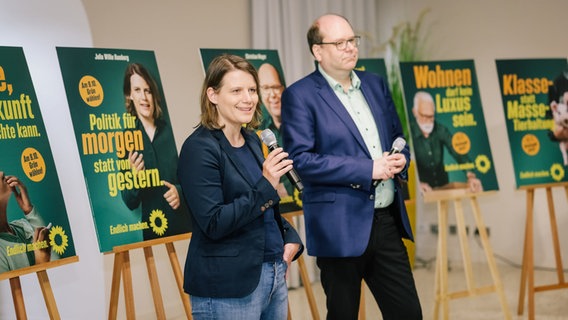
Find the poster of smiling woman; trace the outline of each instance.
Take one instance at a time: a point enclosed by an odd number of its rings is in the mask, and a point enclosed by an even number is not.
[[[191,224],[188,211],[183,200],[181,189],[177,179],[178,154],[173,134],[166,101],[153,51],[89,48],[58,47],[57,52],[84,175],[86,182],[101,253],[109,251],[116,246],[191,232]]]
[[[0,47],[0,235],[0,279],[4,273],[64,258],[75,256],[75,250],[66,210],[57,173],[39,105],[22,48],[18,47]]]

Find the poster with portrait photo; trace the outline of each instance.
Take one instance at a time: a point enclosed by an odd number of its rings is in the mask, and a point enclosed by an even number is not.
[[[191,222],[177,178],[178,155],[165,97],[155,56],[153,51],[98,48],[84,48],[56,47],[85,180],[87,187],[101,253],[108,252],[115,246],[128,244],[191,232]]]
[[[568,178],[566,172],[568,168],[568,71],[566,58],[554,58],[550,59],[530,59],[496,60],[497,71],[498,75],[508,136],[515,174],[516,187],[542,184],[566,182]]]
[[[422,192],[438,190],[461,188],[474,192],[498,190],[498,185],[493,158],[491,153],[480,96],[475,68],[473,60],[457,60],[455,61],[400,62],[400,68],[405,102],[412,143],[411,147],[416,163],[419,180],[419,187]]]
[[[0,280],[3,273],[61,259],[76,256],[75,249],[59,179],[39,104],[22,47],[0,47],[0,235]]]
[[[281,113],[281,95],[286,86],[284,75],[277,50],[232,49],[218,49],[202,48],[200,51],[204,72],[215,57],[224,54],[233,54],[247,59],[258,71],[260,86],[259,92],[260,96],[263,119],[258,131],[259,135],[262,130],[269,129],[273,132],[276,137],[278,144],[282,147],[282,141],[280,133]],[[300,210],[302,207],[301,196],[298,190],[292,184],[286,176],[282,176],[280,185],[277,189],[280,196],[280,211],[283,213]],[[269,151],[263,144],[263,149],[266,155]]]

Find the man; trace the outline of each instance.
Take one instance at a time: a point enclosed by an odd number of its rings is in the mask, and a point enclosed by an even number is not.
[[[273,65],[269,63],[263,63],[258,69],[258,74],[259,80],[261,101],[270,115],[270,120],[265,122],[263,129],[268,128],[273,132],[277,140],[278,145],[282,145],[282,141],[280,132],[281,122],[281,98],[284,87],[280,79],[279,73]],[[280,197],[285,203],[289,202],[294,200],[289,198],[294,192],[294,188],[293,186],[286,176],[282,176],[281,183],[277,186],[277,191]]]
[[[284,87],[280,79],[279,73],[273,65],[269,63],[263,63],[258,69],[258,73],[260,88],[261,99],[263,104],[269,113],[272,121],[269,127],[278,131],[279,131],[281,124],[281,98]]]
[[[387,155],[393,141],[402,135],[402,128],[385,81],[377,75],[353,70],[357,62],[359,37],[355,35],[350,23],[343,17],[331,14],[319,17],[310,28],[307,35],[309,47],[318,64],[317,70],[285,89],[282,98],[282,131],[284,145],[294,162],[294,166],[304,182],[303,205],[305,219],[308,254],[317,257],[317,264],[321,271],[321,282],[324,289],[329,319],[357,319],[362,279],[366,282],[379,306],[384,319],[422,319],[422,313],[406,249],[400,237],[413,238],[398,179],[406,179],[409,154],[407,146],[398,154]]]
[[[414,102],[412,112],[416,121],[412,126],[413,144],[414,150],[420,182],[420,188],[422,192],[428,192],[436,188],[468,187],[471,192],[478,192],[483,191],[481,182],[472,171],[466,172],[467,181],[466,185],[460,184],[449,184],[449,179],[448,174],[445,169],[443,155],[444,157],[444,146],[458,163],[464,163],[471,162],[467,154],[462,155],[457,153],[452,146],[452,133],[443,125],[435,121],[435,107],[433,99],[429,92],[419,91],[414,95]]]

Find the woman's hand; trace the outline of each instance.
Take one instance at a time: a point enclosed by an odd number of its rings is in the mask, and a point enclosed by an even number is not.
[[[280,181],[280,177],[282,176],[293,168],[292,165],[293,161],[287,158],[289,153],[283,152],[283,148],[279,147],[270,152],[266,158],[263,164],[263,176],[270,182],[272,186],[276,189]]]
[[[287,280],[288,273],[290,269],[290,266],[294,257],[295,257],[297,253],[300,248],[300,244],[296,243],[288,243],[284,245],[284,250],[283,259],[286,263],[288,267],[286,273],[285,277]]]
[[[33,208],[26,186],[15,176],[6,176],[6,182],[11,189],[14,195],[19,206],[25,215],[29,214]]]
[[[50,261],[51,253],[51,246],[48,245],[44,248],[35,249],[34,252],[35,260],[35,264],[38,264]],[[35,243],[49,240],[48,237],[49,229],[46,227],[39,227],[34,230],[33,241]]]
[[[131,165],[131,169],[134,170],[140,171],[145,169],[144,159],[143,158],[143,154],[136,151],[134,152],[129,152],[129,160]]]
[[[180,206],[180,197],[177,189],[176,186],[162,179],[162,183],[168,188],[168,190],[163,196],[170,206],[175,210],[179,208]]]

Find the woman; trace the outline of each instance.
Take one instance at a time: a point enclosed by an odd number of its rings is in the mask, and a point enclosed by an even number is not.
[[[278,207],[279,198],[276,189],[281,176],[292,169],[292,162],[280,148],[274,150],[263,159],[260,140],[253,130],[260,122],[261,115],[258,92],[258,76],[253,66],[243,58],[231,55],[221,55],[212,61],[207,71],[201,94],[201,123],[186,140],[181,150],[178,174],[184,195],[190,211],[194,228],[185,265],[185,291],[190,294],[194,319],[287,319],[287,289],[285,279],[286,271],[292,260],[298,258],[304,248],[297,233],[279,214]]]
[[[128,130],[138,130],[142,132],[143,142],[143,150],[129,153],[131,170],[138,171],[149,169],[157,169],[163,186],[127,189],[122,191],[122,197],[124,202],[130,210],[134,210],[141,206],[142,214],[142,222],[147,222],[149,227],[143,231],[144,241],[162,236],[174,235],[191,231],[188,212],[181,198],[181,189],[177,180],[177,173],[178,157],[172,130],[164,118],[158,88],[155,82],[143,65],[136,63],[128,64],[124,77],[123,88],[127,112],[136,118],[135,127]]]

